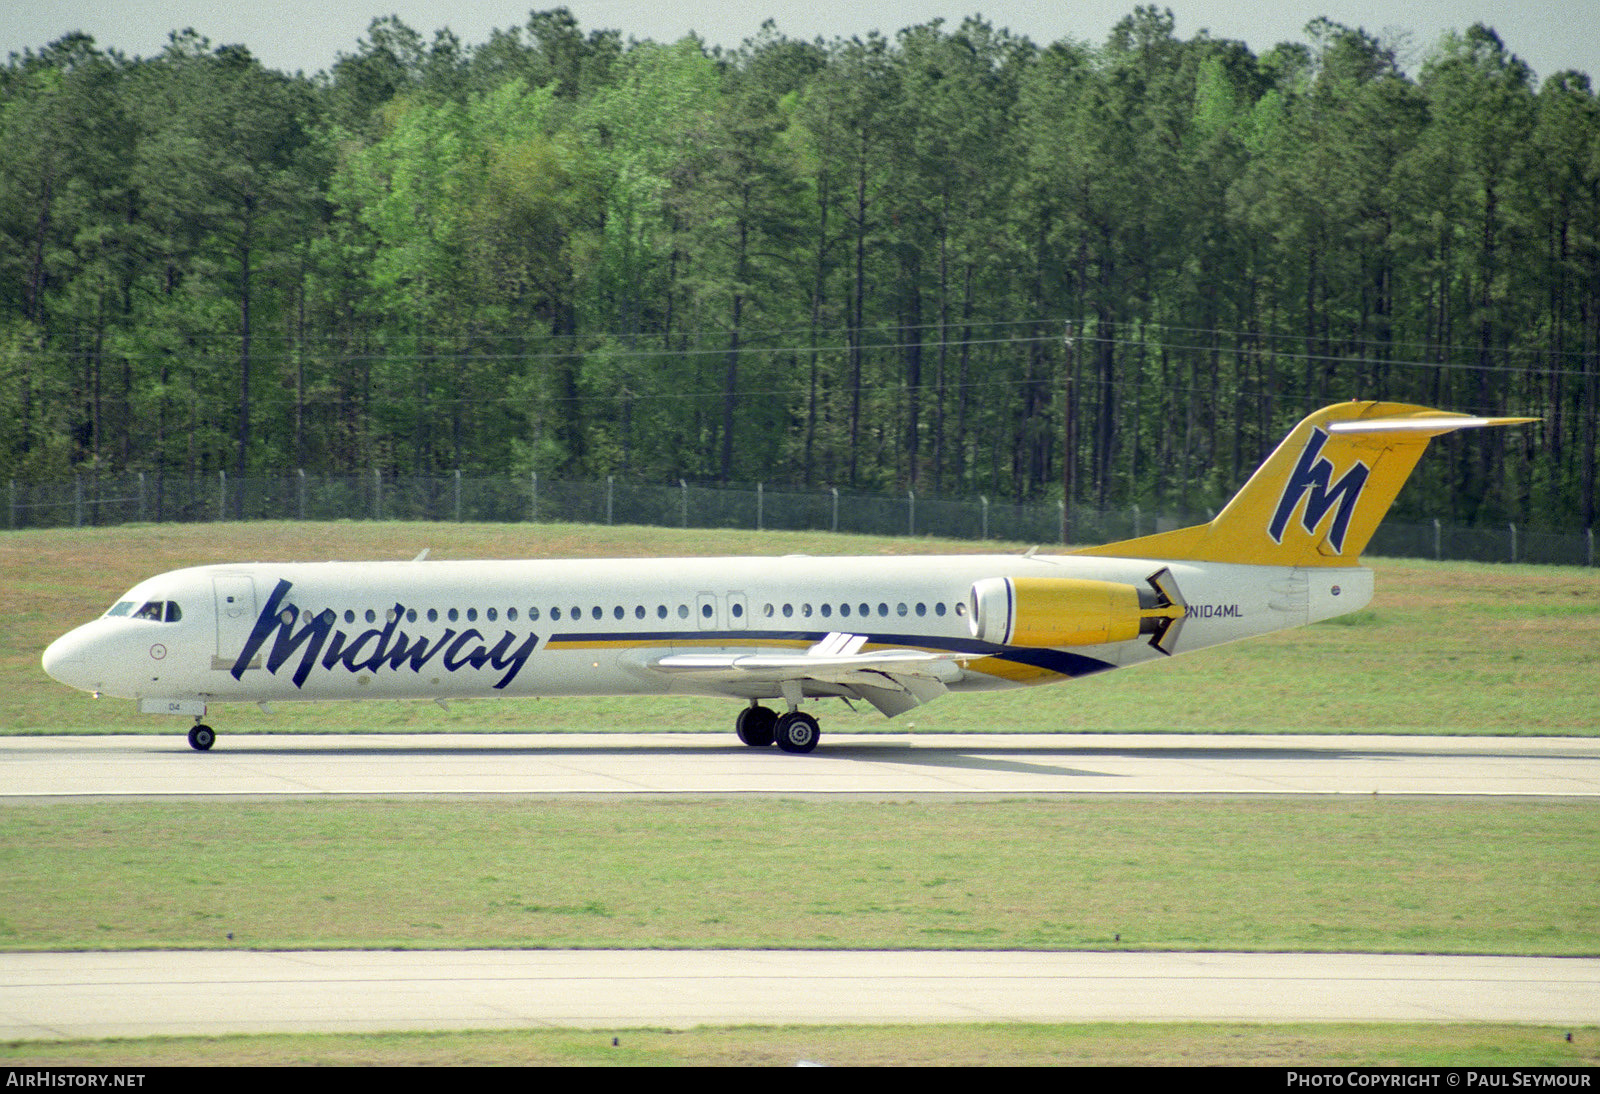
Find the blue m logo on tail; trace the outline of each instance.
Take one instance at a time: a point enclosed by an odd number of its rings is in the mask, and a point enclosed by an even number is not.
[[[1370,467],[1358,461],[1334,483],[1332,479],[1334,467],[1331,461],[1320,456],[1329,434],[1319,428],[1312,430],[1311,436],[1283,490],[1268,530],[1274,542],[1281,544],[1288,524],[1303,496],[1306,500],[1300,523],[1307,534],[1311,536],[1330,510],[1337,509],[1327,538],[1335,553],[1341,553],[1355,506],[1370,474]]]

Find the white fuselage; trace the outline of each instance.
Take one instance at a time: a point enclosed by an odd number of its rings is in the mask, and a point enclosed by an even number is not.
[[[106,615],[59,638],[43,655],[49,675],[85,691],[140,700],[145,709],[190,713],[195,703],[561,695],[621,695],[680,692],[760,698],[851,694],[850,689],[800,672],[786,689],[770,677],[745,679],[736,672],[661,671],[655,664],[676,654],[802,653],[836,632],[867,637],[865,648],[956,653],[940,680],[951,691],[1052,682],[1160,658],[1164,654],[1139,640],[1057,648],[997,644],[975,640],[970,615],[974,582],[990,578],[1072,578],[1140,586],[1164,567],[1181,590],[1186,612],[1173,652],[1185,652],[1358,610],[1371,599],[1371,573],[1362,567],[1314,569],[1043,555],[938,556],[723,558],[212,565],[174,571],[140,582]]]

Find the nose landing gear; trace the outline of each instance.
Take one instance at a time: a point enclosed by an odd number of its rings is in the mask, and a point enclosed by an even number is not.
[[[197,751],[208,751],[215,742],[215,733],[211,727],[198,722],[188,731],[188,744]]]

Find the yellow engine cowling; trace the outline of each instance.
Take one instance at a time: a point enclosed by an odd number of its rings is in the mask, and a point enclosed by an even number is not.
[[[1156,589],[1144,590],[1132,584],[1081,579],[1049,578],[988,578],[974,583],[971,592],[969,625],[974,638],[997,644],[1036,647],[1055,647],[1115,643],[1162,632],[1183,612]]]

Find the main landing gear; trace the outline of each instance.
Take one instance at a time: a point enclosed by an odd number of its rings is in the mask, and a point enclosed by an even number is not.
[[[776,742],[779,748],[786,752],[801,754],[813,751],[820,738],[820,727],[816,718],[805,712],[793,710],[781,715],[769,708],[754,703],[740,712],[736,722],[736,732],[741,742],[752,747],[764,747]]]
[[[198,723],[188,731],[188,744],[197,751],[208,751],[215,742],[215,733],[212,728],[204,724]]]

